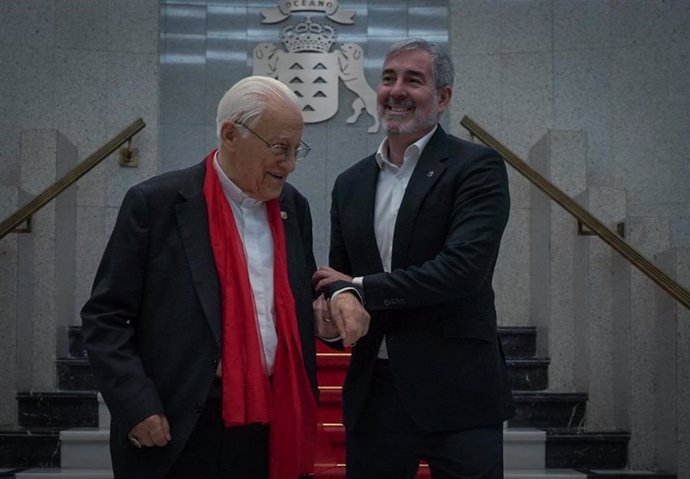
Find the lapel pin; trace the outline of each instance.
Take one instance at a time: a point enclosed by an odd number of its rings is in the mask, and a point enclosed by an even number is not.
[[[426,176],[429,178],[431,178],[434,174],[434,172],[435,171],[432,170],[428,171],[428,172]]]
[[[286,211],[281,211],[281,218],[284,220],[286,220],[288,216]]]

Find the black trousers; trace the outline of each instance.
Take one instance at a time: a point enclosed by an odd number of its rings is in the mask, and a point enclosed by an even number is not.
[[[220,381],[215,381],[198,422],[181,454],[165,479],[268,479],[268,428],[260,424],[228,428],[223,423],[222,414]]]
[[[423,430],[411,420],[401,401],[387,361],[378,359],[363,412],[353,430],[347,432],[346,442],[347,454],[347,479],[414,479],[421,459],[427,461],[433,479],[503,479],[503,431],[502,422],[490,427],[454,431],[432,432]]]

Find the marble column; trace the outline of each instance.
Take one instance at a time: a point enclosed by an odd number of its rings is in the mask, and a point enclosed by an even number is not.
[[[577,242],[582,241],[577,235],[577,222],[571,215],[537,188],[532,186],[529,193],[531,210],[530,221],[530,237],[531,319],[537,328],[538,354],[552,358],[549,370],[549,388],[558,391],[575,391],[574,369],[576,324],[573,280],[576,276],[574,271],[577,260],[574,253]],[[586,188],[586,136],[584,132],[551,130],[530,151],[529,162],[543,176],[571,197],[580,193]]]
[[[39,390],[52,390],[55,385],[55,357],[67,354],[67,325],[71,323],[75,314],[74,297],[75,270],[76,192],[72,186],[36,213],[31,220],[32,232],[18,237],[18,286],[16,387],[18,391]],[[22,133],[20,188],[24,197],[22,203],[42,192],[75,165],[77,160],[77,149],[57,130],[27,130]]]
[[[676,474],[679,479],[690,477],[690,311],[672,298],[659,287],[656,292],[655,336],[656,348],[655,363],[656,431],[656,457],[658,468]],[[690,285],[690,248],[675,248],[663,252],[656,256],[659,266],[687,289]]]

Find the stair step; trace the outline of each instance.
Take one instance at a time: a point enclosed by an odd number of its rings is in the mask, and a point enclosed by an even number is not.
[[[508,421],[508,426],[518,428],[531,427],[538,428],[561,427],[581,427],[584,420],[584,415],[587,398],[585,393],[563,393],[547,392],[515,391],[514,396],[516,407],[516,416]],[[325,422],[336,423],[342,421],[341,406],[341,387],[335,386],[320,386],[320,421]]]
[[[84,358],[59,358],[55,361],[58,385],[58,389],[67,391],[80,390],[93,391],[97,389],[95,382],[88,360]]]
[[[29,429],[33,428],[64,429],[78,427],[98,427],[98,406],[96,398],[97,393],[93,391],[60,391],[58,392],[21,392],[17,394],[19,423],[21,427]]]
[[[498,333],[501,340],[506,357],[517,358],[529,358],[534,357],[536,349],[536,327],[507,327],[503,326],[498,328]],[[70,357],[77,358],[86,358],[86,353],[83,344],[83,339],[81,326],[77,325],[73,325],[68,328],[69,348]],[[333,351],[320,341],[317,341],[317,350],[326,352]]]
[[[503,478],[508,479],[587,479],[587,475],[583,473],[572,470],[527,469],[505,469]],[[345,479],[345,466],[340,465],[325,471],[318,471],[315,475],[315,479]],[[429,469],[422,464],[415,479],[430,479],[431,475]]]
[[[15,479],[113,479],[113,472],[109,469],[95,469],[41,468],[27,470],[16,474]]]
[[[536,352],[536,327],[514,327],[498,326],[498,333],[506,358],[531,358],[535,356]]]
[[[55,467],[60,466],[60,450],[59,435],[57,431],[27,430],[19,430],[15,431],[0,431],[0,468],[46,467]],[[4,470],[9,477],[11,469]]]
[[[81,326],[75,325],[70,325],[68,328],[68,346],[69,356],[73,358],[86,358],[87,354],[84,345],[83,339],[82,330]]]
[[[587,478],[586,474],[574,470],[566,469],[517,469],[515,470],[506,470],[504,473],[504,479],[585,479]]]
[[[546,448],[546,467],[557,467],[587,469],[624,469],[628,463],[628,445],[630,438],[630,433],[622,431],[585,431],[576,429],[556,428],[549,428],[545,431],[547,435]]]
[[[587,470],[588,475],[587,477],[591,479],[677,479],[676,475],[658,471],[651,471],[622,469],[620,470]]]
[[[0,478],[14,478],[16,473],[21,471],[25,469],[21,468],[6,468],[0,467]]]
[[[677,479],[676,475],[661,472],[624,470],[616,471],[578,471],[567,469],[529,469],[525,470],[509,469],[504,472],[504,479]],[[78,470],[72,469],[45,468],[43,469],[31,469],[20,472],[16,469],[0,470],[0,477],[14,477],[18,479],[112,479],[113,475],[110,470],[102,469],[82,469]],[[327,471],[317,472],[314,479],[345,479],[345,469],[342,464]],[[416,479],[426,479],[431,478],[428,468],[421,467]]]
[[[586,405],[588,397],[586,393],[562,393],[545,391],[541,392],[529,391],[514,391],[513,395],[516,407],[516,416],[508,421],[508,427],[523,427],[550,428],[556,427],[567,428],[581,428],[584,422]]]
[[[508,359],[507,362],[509,378],[515,390],[545,390],[548,386],[548,366],[550,362],[547,358],[534,358],[530,359]],[[96,385],[87,359],[77,358],[58,358],[56,362],[56,367],[59,389],[65,391],[96,391]],[[350,356],[348,353],[319,353],[317,357],[318,368],[317,373],[318,384],[323,385],[341,386],[344,380]]]
[[[547,358],[531,358],[527,359],[507,359],[507,372],[514,390],[545,390],[548,386],[548,367],[551,361]],[[318,384],[326,386],[339,386],[343,384],[350,358],[350,353],[328,352],[317,352],[317,376]],[[74,362],[79,360],[70,360]]]
[[[506,429],[503,436],[504,446],[504,463],[506,468],[517,469],[542,469],[545,463],[545,449],[546,433],[540,430],[532,429]],[[345,430],[343,425],[339,423],[324,423],[323,427],[331,447],[331,451],[335,456],[334,460],[341,463],[345,461]]]
[[[107,429],[82,428],[66,430],[60,432],[61,449],[61,467],[69,469],[111,469],[112,465],[110,455],[109,445],[110,431]]]
[[[531,358],[535,356],[536,350],[536,327],[498,327],[498,334],[504,350],[506,358]],[[317,352],[333,352],[336,351],[321,341],[317,340]]]

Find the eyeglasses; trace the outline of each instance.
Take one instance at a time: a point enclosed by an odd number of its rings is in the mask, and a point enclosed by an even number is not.
[[[300,145],[293,150],[291,150],[287,145],[281,144],[272,144],[270,143],[250,128],[242,123],[236,123],[243,127],[259,139],[275,154],[281,156],[288,157],[291,155],[295,157],[295,161],[299,162],[307,156],[311,149],[306,143],[300,140]]]

